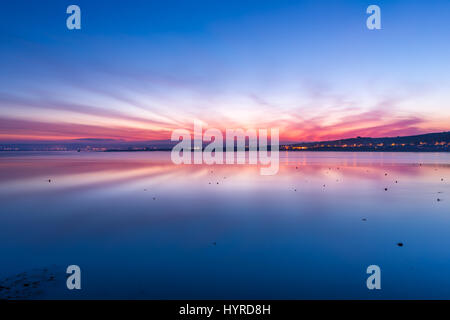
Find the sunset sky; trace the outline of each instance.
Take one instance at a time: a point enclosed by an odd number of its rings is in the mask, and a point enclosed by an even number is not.
[[[0,7],[0,141],[47,141],[86,138],[137,140],[168,140],[173,129],[192,128],[196,118],[215,128],[279,128],[281,141],[312,141],[360,136],[398,136],[450,130],[450,1],[356,1],[219,0],[99,1],[31,1],[17,0],[2,3]],[[66,7],[71,4],[79,4],[82,16],[82,30],[67,30],[66,25]],[[366,25],[366,9],[371,3],[381,6],[382,30],[367,30]]]

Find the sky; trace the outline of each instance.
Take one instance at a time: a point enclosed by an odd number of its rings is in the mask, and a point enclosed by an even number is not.
[[[168,140],[173,130],[183,128],[192,130],[194,120],[200,120],[212,127],[222,130],[237,128],[279,128],[281,141],[314,141],[365,136],[379,137],[417,134],[450,130],[450,0],[414,1],[374,1],[204,0],[90,1],[78,0],[30,1],[16,0],[2,3],[0,7],[0,142],[55,141],[90,138],[132,141]],[[69,30],[66,26],[66,7],[76,3],[81,9],[81,30]],[[366,26],[366,7],[376,3],[381,9],[381,30],[369,30]]]

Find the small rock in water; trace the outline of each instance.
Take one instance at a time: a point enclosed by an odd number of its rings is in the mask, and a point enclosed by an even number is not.
[[[401,247],[404,245],[402,244],[404,243],[400,242],[396,244],[398,245],[397,246]]]
[[[56,283],[54,274],[51,274],[50,279],[46,274],[46,269],[34,269],[28,272],[23,272],[0,280],[0,300],[9,299],[18,299],[39,298],[43,292],[54,286]]]
[[[439,198],[437,198],[437,201],[440,202],[442,200]]]
[[[362,221],[367,221],[367,219],[366,218],[362,218]]]
[[[51,179],[48,179],[48,182],[51,183]]]
[[[389,188],[384,188],[385,191],[389,190],[387,189]]]

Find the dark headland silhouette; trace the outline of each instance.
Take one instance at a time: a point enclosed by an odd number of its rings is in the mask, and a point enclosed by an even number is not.
[[[378,138],[364,137],[315,142],[287,143],[280,145],[280,150],[297,151],[378,151],[413,152],[450,152],[450,131],[445,132],[409,136],[387,137]],[[0,151],[97,151],[102,152],[139,151],[170,151],[177,142],[173,142],[169,140],[145,141],[138,141],[134,142],[109,139],[102,139],[87,138],[67,141],[29,142],[0,142]]]

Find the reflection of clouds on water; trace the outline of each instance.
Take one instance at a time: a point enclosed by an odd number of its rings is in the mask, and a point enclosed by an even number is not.
[[[299,183],[299,179],[320,183],[334,181],[345,187],[348,180],[359,179],[360,184],[372,180],[391,182],[398,181],[406,182],[416,178],[432,181],[448,176],[450,169],[448,154],[418,154],[382,153],[297,152],[281,153],[279,173],[275,176],[263,177],[259,175],[259,167],[251,165],[174,165],[170,160],[170,152],[142,152],[138,153],[70,153],[52,154],[38,153],[18,159],[21,154],[12,154],[2,158],[0,165],[0,192],[4,195],[16,196],[46,194],[60,195],[69,192],[96,192],[103,195],[134,191],[139,188],[148,189],[163,186],[171,189],[194,188],[202,188],[203,184],[215,183],[224,176],[230,177],[224,187],[245,188],[254,187],[258,189],[267,182],[272,183],[271,187],[283,188],[286,183]]]

